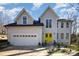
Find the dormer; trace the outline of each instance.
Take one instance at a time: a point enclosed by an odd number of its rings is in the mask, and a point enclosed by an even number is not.
[[[20,12],[15,19],[17,24],[27,25],[28,24],[33,24],[33,19],[25,9],[23,8]]]

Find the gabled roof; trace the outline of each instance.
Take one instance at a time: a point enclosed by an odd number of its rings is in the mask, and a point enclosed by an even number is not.
[[[50,8],[55,15],[56,16],[59,18],[59,17],[55,12],[49,5],[44,12],[43,12],[39,18],[41,18]]]
[[[29,14],[27,10],[24,9],[26,8],[23,8],[16,17],[15,20],[16,20],[23,14],[21,13],[26,13],[33,19],[31,15]]]

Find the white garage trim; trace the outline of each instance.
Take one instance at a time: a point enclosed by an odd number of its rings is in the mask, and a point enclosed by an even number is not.
[[[14,26],[16,27],[7,27],[8,33],[8,40],[12,45],[21,46],[37,46],[39,42],[42,43],[42,26],[29,26],[31,27],[25,26],[27,27],[23,26],[25,27],[21,26],[22,27],[18,26]]]

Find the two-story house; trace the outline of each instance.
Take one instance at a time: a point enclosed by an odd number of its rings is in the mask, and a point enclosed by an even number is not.
[[[38,23],[35,23],[34,20],[28,13],[25,9],[22,9],[22,10],[17,16],[15,19],[15,23],[5,25],[5,26],[7,29],[8,40],[10,43],[11,44],[17,46],[37,46],[40,42],[41,44],[47,42],[45,43],[50,43],[54,41],[54,40],[59,43],[59,42],[63,42],[65,44],[70,44],[71,31],[72,29],[71,30],[72,26],[72,21],[70,20],[63,19],[59,19],[59,18],[52,8],[48,7],[45,11],[39,18],[39,19]]]

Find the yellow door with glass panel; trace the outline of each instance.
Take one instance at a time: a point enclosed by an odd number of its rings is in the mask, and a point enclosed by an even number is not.
[[[53,40],[53,38],[52,33],[45,33],[45,38],[44,36],[45,40],[45,41],[47,44],[52,42]]]

